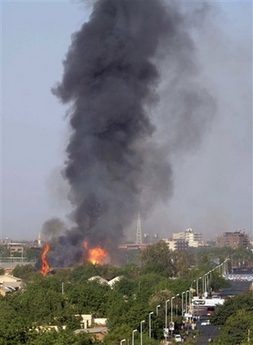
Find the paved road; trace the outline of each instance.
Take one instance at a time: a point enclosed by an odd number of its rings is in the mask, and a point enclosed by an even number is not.
[[[249,290],[250,286],[252,282],[244,281],[231,281],[231,287],[226,288],[222,289],[220,293],[218,294],[222,297],[229,296],[234,296],[242,293],[245,291]]]
[[[201,317],[200,321],[197,325],[197,330],[198,328],[201,332],[200,336],[197,343],[199,344],[197,345],[206,345],[208,344],[208,340],[209,338],[214,339],[218,335],[220,330],[219,329],[218,327],[211,325],[202,326],[201,323],[201,321],[207,318]]]
[[[198,340],[197,344],[200,345],[207,345],[209,336],[213,339],[219,334],[219,328],[215,326],[211,325],[201,326],[201,321],[209,319],[204,314],[201,309],[199,311],[200,319],[197,324],[197,329],[201,330],[201,334]],[[228,296],[234,296],[242,293],[245,291],[249,290],[251,283],[252,282],[242,281],[230,281],[231,285],[229,288],[225,288],[220,291],[219,295],[223,297]]]

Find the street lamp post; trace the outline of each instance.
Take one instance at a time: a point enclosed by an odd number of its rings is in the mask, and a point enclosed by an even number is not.
[[[212,272],[215,270],[213,269],[209,271],[209,273],[207,282],[207,286],[209,293],[211,290],[211,286],[212,276]]]
[[[160,308],[160,304],[156,306],[156,314],[158,317],[158,309]]]
[[[167,330],[168,326],[168,314],[167,316],[168,312],[168,302],[170,302],[170,299],[169,299],[165,301],[165,327]]]
[[[190,290],[186,290],[186,295],[185,302],[186,300],[186,305],[185,310],[186,308],[186,314],[188,311],[188,300],[189,302],[189,306],[190,304]],[[187,301],[187,294],[188,293],[189,298]]]
[[[196,282],[196,280],[194,280],[191,282],[190,289],[193,289],[193,283],[197,283]],[[197,284],[195,284],[195,285],[196,285]]]
[[[188,303],[189,307],[189,310],[192,310],[192,303],[193,297],[193,293],[190,289],[189,291],[189,299]]]
[[[226,258],[225,262],[224,263],[225,265],[224,270],[223,274],[224,272],[224,275],[228,273],[229,269],[228,271],[228,264],[229,258]]]
[[[173,301],[175,298],[175,297],[174,295],[171,299],[171,322],[173,322]]]
[[[142,320],[140,323],[140,345],[143,345],[142,330],[142,324],[145,323],[145,320]]]
[[[134,345],[134,333],[137,332],[137,329],[136,329],[132,331],[132,345]]]
[[[178,296],[180,295],[178,293],[177,295],[171,298],[171,322],[173,322],[173,299],[174,299]]]
[[[122,345],[126,340],[127,339],[123,339],[120,341],[120,345]]]
[[[196,290],[196,280],[193,280],[191,283],[190,288],[191,296],[189,295],[190,296],[189,299],[189,305],[191,303],[192,299],[195,294]],[[195,283],[195,290],[193,287],[193,283]]]
[[[174,295],[171,299],[171,325],[173,321],[173,301],[175,298],[175,297]],[[171,328],[170,327],[171,331],[171,336],[173,333],[173,329]]]
[[[207,274],[206,281],[206,287],[208,294],[210,291],[210,284],[211,272],[210,270]]]
[[[173,326],[173,300],[178,296],[180,295],[178,293],[177,295],[172,297],[171,300],[171,323]],[[173,328],[171,328],[171,336],[173,333]],[[171,325],[170,327],[172,327]]]
[[[149,338],[151,338],[151,328],[152,330],[151,325],[151,317],[153,313],[154,312],[150,312],[149,315]]]
[[[202,277],[202,296],[205,296],[205,273]]]
[[[201,278],[202,280],[202,277],[198,277],[200,278],[197,278],[196,283],[196,288],[197,292],[196,290],[197,294],[197,297],[199,297],[199,283],[198,283]]]
[[[184,313],[184,294],[187,292],[182,292],[182,303],[181,307],[182,311],[182,317]]]
[[[208,295],[209,289],[209,274],[212,272],[211,271],[207,272],[204,276],[205,278],[205,282],[204,286],[205,290],[204,293],[205,291],[205,297],[209,296]]]

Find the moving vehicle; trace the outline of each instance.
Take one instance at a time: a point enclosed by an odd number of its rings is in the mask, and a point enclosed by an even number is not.
[[[215,307],[213,307],[209,306],[211,307],[207,307],[207,316],[208,316],[212,315],[215,311]]]
[[[213,296],[212,294],[212,299],[221,299],[221,296],[216,294],[214,294]]]
[[[211,325],[210,320],[203,320],[201,323],[202,326],[210,325],[210,323]]]
[[[197,306],[200,305],[205,305],[205,300],[203,299],[196,299],[192,301],[193,305]]]

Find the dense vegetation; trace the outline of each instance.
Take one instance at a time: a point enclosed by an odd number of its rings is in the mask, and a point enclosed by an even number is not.
[[[224,305],[220,307],[216,313],[211,316],[211,320],[212,324],[216,325],[221,327],[221,334],[216,341],[217,344],[221,344],[226,345],[248,343],[253,344],[253,291],[248,291],[246,292],[227,300]]]
[[[132,331],[140,328],[140,320],[146,320],[143,326],[143,344],[148,345],[159,344],[163,337],[163,333],[165,309],[165,301],[179,294],[174,300],[174,309],[176,327],[180,327],[182,322],[181,309],[181,294],[189,288],[196,277],[202,276],[215,266],[214,259],[224,260],[228,254],[221,250],[214,255],[209,251],[199,253],[187,252],[170,252],[163,241],[151,246],[139,253],[139,265],[131,264],[121,267],[117,267],[109,265],[93,265],[87,262],[72,269],[63,269],[52,272],[45,277],[32,266],[18,266],[13,270],[13,275],[22,278],[24,282],[24,288],[20,291],[0,298],[0,345],[60,345],[71,344],[75,345],[99,343],[86,333],[76,335],[72,332],[80,327],[80,314],[93,314],[95,318],[104,317],[108,319],[109,332],[103,342],[109,345],[118,345],[121,339],[126,339],[131,342]],[[238,344],[247,340],[249,328],[253,334],[253,295],[249,293],[230,300],[220,309],[217,315],[213,316],[213,322],[222,326],[222,344]],[[213,271],[211,284],[214,290],[228,285],[219,275],[219,272]],[[89,281],[88,278],[98,276],[108,280],[120,275],[121,278],[112,288],[106,284],[102,284],[95,280]],[[66,325],[66,330],[37,332],[36,326],[58,325],[59,329]],[[152,338],[148,338],[148,315],[153,310],[152,321]],[[236,332],[232,330],[237,320],[241,320],[241,327],[236,327]],[[236,342],[231,342],[231,337],[236,337]],[[160,306],[157,315],[155,311],[158,305]],[[138,331],[135,336],[139,343]]]

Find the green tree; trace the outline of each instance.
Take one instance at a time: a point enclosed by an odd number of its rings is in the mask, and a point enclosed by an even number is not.
[[[174,251],[172,254],[172,261],[175,268],[175,276],[180,277],[184,277],[188,274],[189,270],[189,268],[195,264],[195,260],[193,255],[188,251]]]
[[[149,273],[153,272],[167,277],[175,276],[176,270],[173,260],[172,252],[168,248],[167,244],[163,241],[158,242],[158,243],[151,245],[144,249],[140,255],[141,269],[141,274]]]
[[[23,344],[30,345],[83,345],[90,345],[92,344],[97,345],[102,343],[97,341],[88,334],[84,332],[79,334],[75,334],[71,331],[59,330],[60,331],[50,330],[45,330],[47,329],[39,331],[33,330],[26,331],[23,335],[23,339],[16,338],[17,343],[16,341],[15,345],[19,345]],[[7,342],[6,345],[10,345]]]
[[[11,295],[6,296],[5,299],[6,303],[13,308],[17,314],[24,320],[27,327],[30,327],[40,325],[47,325],[51,324],[56,325],[64,325],[68,321],[72,324],[71,317],[75,315],[74,310],[65,295],[61,293],[61,286],[59,281],[52,277],[42,277],[41,275],[40,279],[28,284],[24,290]]]
[[[10,305],[6,299],[7,298],[0,298],[0,345],[15,345],[22,341],[26,327],[25,321],[20,314],[18,314],[14,308]]]
[[[248,334],[253,333],[253,311],[249,311],[244,309],[239,309],[241,310],[235,310],[234,314],[229,317],[227,319],[225,324],[222,329],[222,334],[220,337],[220,339],[224,345],[229,344],[227,345],[234,344],[240,344],[247,341],[248,339]]]
[[[92,314],[96,317],[105,317],[106,311],[105,307],[108,296],[110,294],[111,288],[106,284],[101,284],[96,281],[87,281],[83,284],[77,284],[70,286],[67,292],[68,300],[73,306],[76,313],[81,314]]]
[[[41,253],[40,248],[27,248],[25,251],[25,257],[26,257],[28,261],[34,261],[34,262],[38,260],[38,259],[41,255]]]
[[[134,298],[136,295],[136,291],[138,287],[138,282],[134,279],[123,277],[121,279],[114,284],[113,289],[128,298]]]
[[[32,280],[41,273],[37,271],[33,265],[29,264],[27,265],[18,265],[13,269],[12,273],[15,277],[19,277],[20,278],[26,282],[28,282]]]
[[[120,275],[122,275],[127,278],[131,278],[133,279],[137,278],[140,274],[140,268],[135,264],[128,264],[121,268],[121,272]]]
[[[87,281],[90,278],[94,276],[99,276],[99,273],[97,269],[97,265],[93,265],[92,263],[88,262],[84,264],[76,267],[70,274],[70,281],[74,282],[78,282],[82,283]]]
[[[243,294],[236,296],[225,301],[225,303],[219,307],[216,313],[211,316],[211,322],[216,325],[221,326],[226,324],[227,319],[231,316],[235,315],[236,311],[243,310],[251,312],[253,312],[253,302],[252,304],[253,296],[253,291],[248,291]]]
[[[108,281],[116,277],[121,275],[122,270],[119,268],[112,265],[96,265],[96,269],[99,276],[100,276]]]

